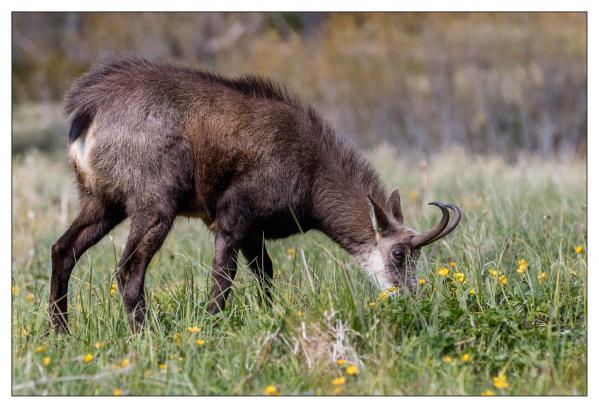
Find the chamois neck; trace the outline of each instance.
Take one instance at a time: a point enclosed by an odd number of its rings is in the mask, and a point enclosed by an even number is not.
[[[359,256],[373,247],[375,241],[375,237],[370,218],[367,198],[368,196],[384,207],[385,195],[384,188],[373,168],[354,151],[344,147],[339,149],[336,156],[333,156],[323,164],[316,177],[314,214],[318,224],[318,228],[341,246],[353,256]]]

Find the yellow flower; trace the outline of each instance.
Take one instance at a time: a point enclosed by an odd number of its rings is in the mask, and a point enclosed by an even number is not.
[[[113,395],[116,396],[121,396],[122,394],[122,390],[119,388],[115,388],[113,392]]]
[[[468,353],[464,353],[463,355],[462,353],[461,360],[462,362],[466,363],[471,361],[471,357]]]
[[[193,327],[188,327],[187,331],[193,334],[200,332],[200,328],[196,326],[191,326]]]
[[[476,295],[476,290],[474,288],[470,288],[468,292],[468,294],[472,296]]]
[[[385,291],[383,291],[379,294],[377,298],[379,301],[384,300],[388,297],[388,293],[385,289]]]
[[[344,385],[346,381],[346,378],[343,376],[335,378],[331,381],[331,384],[337,386]]]
[[[455,280],[461,283],[465,283],[465,275],[463,273],[459,272],[455,272],[453,276]]]
[[[164,363],[160,363],[159,365],[159,369],[162,370],[166,370],[167,366],[168,365]]]
[[[455,260],[453,260],[449,262],[450,267],[455,268],[456,268],[457,264]]]
[[[95,344],[95,348],[98,350],[100,350],[104,345],[104,343],[102,342],[96,342]]]
[[[87,364],[88,363],[92,362],[94,360],[94,356],[90,353],[86,354],[82,357],[82,361]]]
[[[25,296],[25,298],[26,302],[31,303],[33,303],[35,299],[35,295],[32,293],[28,292]]]
[[[35,351],[37,352],[35,353],[42,353],[46,350],[45,346],[41,345],[42,346],[37,347]]]
[[[507,277],[505,275],[501,275],[500,277],[500,281],[501,285],[506,286],[508,283]]]
[[[117,293],[118,289],[117,283],[116,282],[112,282],[110,289],[110,293],[111,295],[115,295]]]
[[[398,287],[391,287],[386,289],[386,291],[389,293],[393,293],[398,291],[399,290]]]
[[[547,278],[547,272],[542,272],[538,274],[537,278],[540,283],[543,283]]]
[[[120,365],[121,368],[126,368],[129,364],[129,359],[127,358],[125,358],[121,360]]]
[[[295,257],[296,256],[296,252],[294,248],[288,248],[287,251],[287,256],[288,260],[293,260]]]
[[[448,276],[449,272],[449,271],[446,267],[442,267],[437,270],[438,275],[444,277]]]
[[[481,393],[481,396],[494,396],[495,394],[495,392],[491,390],[487,390],[489,389],[486,390]]]
[[[521,274],[523,274],[526,270],[528,266],[528,262],[524,259],[520,259],[518,262],[519,267],[518,267],[516,271]]]
[[[281,395],[280,388],[274,385],[269,385],[265,387],[263,391],[264,395],[273,396],[277,396]]]
[[[349,375],[353,376],[359,373],[359,370],[357,366],[352,364],[353,365],[349,365],[346,369],[346,373]]]
[[[197,339],[195,342],[196,345],[199,346],[203,346],[205,343],[206,342],[202,339]]]
[[[497,270],[493,269],[492,267],[490,270],[489,268],[489,272],[491,276],[491,277],[496,278],[498,274]]]
[[[418,282],[420,286],[424,286],[427,282],[426,279],[422,278],[421,277],[418,281]]]
[[[446,355],[442,357],[442,362],[446,364],[448,364],[452,362],[452,360],[451,356],[447,355]]]
[[[19,288],[16,286],[12,286],[11,291],[11,292],[13,296],[17,296],[19,293]]]
[[[180,343],[181,338],[181,334],[179,333],[175,333],[173,336],[173,340],[176,344]]]
[[[582,254],[584,251],[584,249],[582,245],[575,247],[575,253],[578,254]]]
[[[369,305],[371,307],[375,307],[376,306],[376,302],[370,302]]]
[[[342,367],[346,365],[348,360],[344,359],[341,358],[336,360],[336,364],[340,367]]]
[[[42,363],[44,367],[48,367],[50,365],[52,361],[51,357],[47,356],[45,356],[42,361]]]
[[[296,317],[302,318],[304,315],[305,314],[301,311],[298,311],[295,313]]]
[[[496,388],[501,389],[507,388],[509,385],[508,381],[507,383],[507,378],[505,374],[500,374],[497,376],[493,377],[493,383]]]

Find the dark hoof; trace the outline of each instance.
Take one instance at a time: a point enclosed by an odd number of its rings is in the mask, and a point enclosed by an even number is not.
[[[214,315],[216,315],[222,312],[222,310],[220,306],[218,304],[214,303],[210,303],[208,306],[207,310],[209,314]]]

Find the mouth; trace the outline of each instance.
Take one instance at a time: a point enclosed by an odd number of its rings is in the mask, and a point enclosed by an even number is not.
[[[401,291],[415,293],[418,285],[417,280],[414,276],[414,278],[406,278],[398,283],[397,286]]]

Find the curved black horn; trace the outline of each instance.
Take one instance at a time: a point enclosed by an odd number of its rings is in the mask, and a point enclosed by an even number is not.
[[[442,218],[437,226],[426,233],[413,237],[411,241],[412,246],[416,248],[421,247],[430,243],[436,240],[438,235],[442,233],[447,225],[449,221],[449,213],[446,207],[443,203],[437,202],[432,202],[428,205],[434,205],[441,209],[442,213],[443,213]]]
[[[450,223],[444,229],[435,239],[436,240],[440,239],[452,232],[456,228],[459,223],[461,219],[461,211],[458,206],[453,204],[449,204],[445,203],[444,205],[452,210],[454,216]]]

